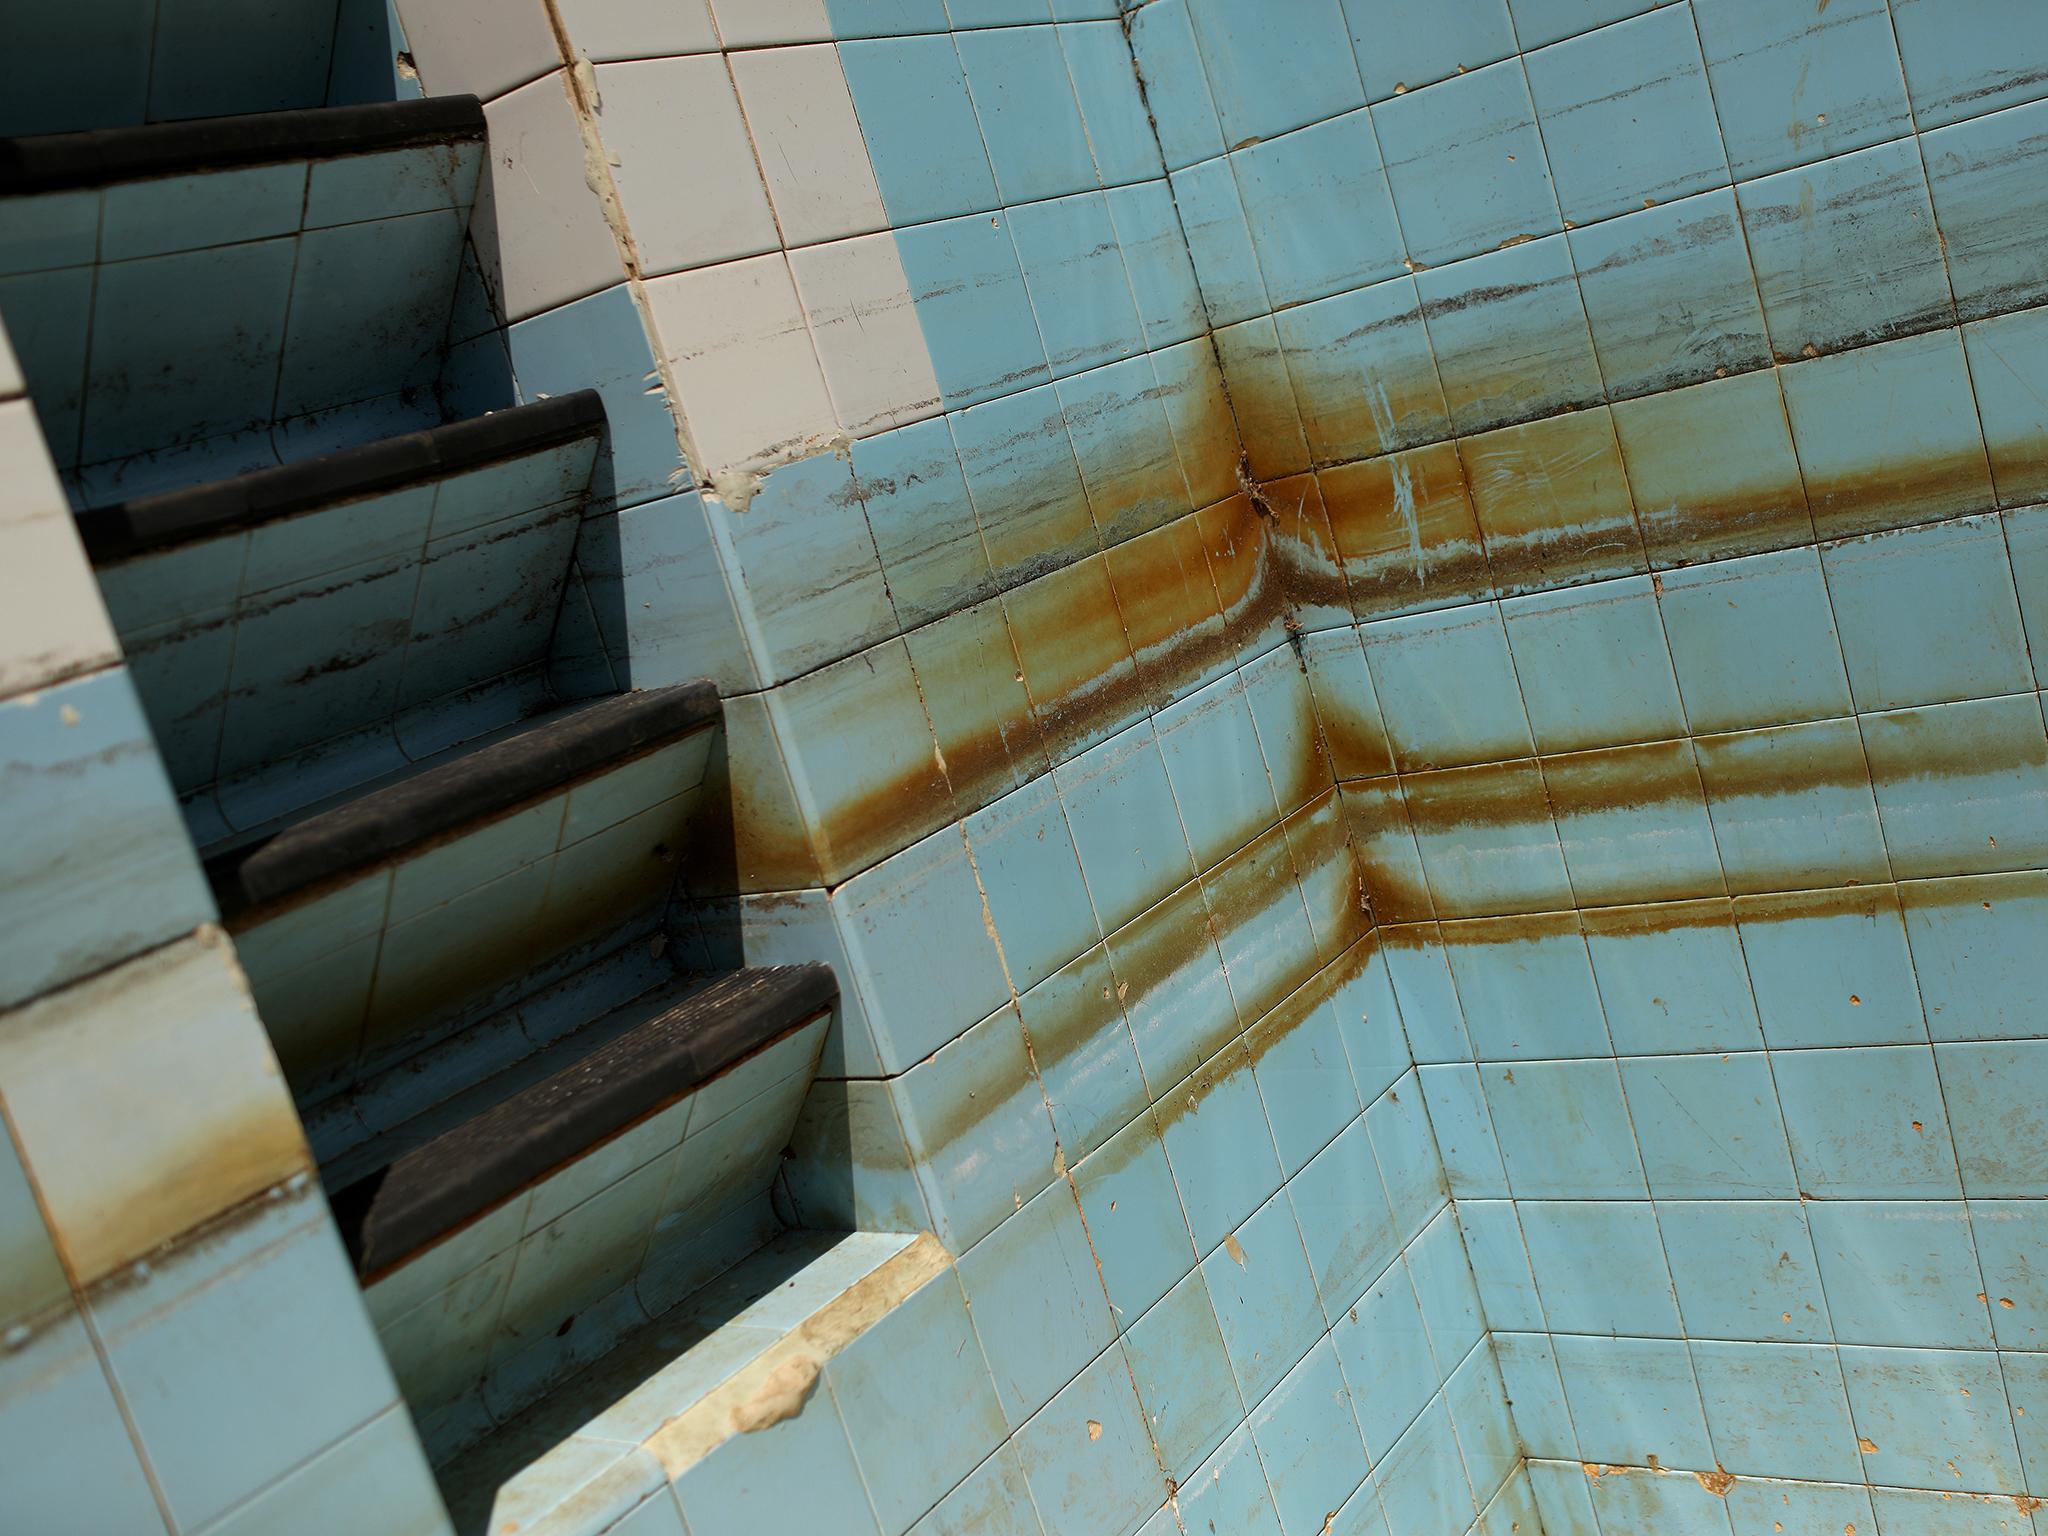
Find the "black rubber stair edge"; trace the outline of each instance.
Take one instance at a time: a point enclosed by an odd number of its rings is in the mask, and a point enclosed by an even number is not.
[[[716,685],[701,681],[611,697],[559,714],[339,806],[313,814],[261,840],[225,851],[206,860],[206,872],[223,920],[233,924],[259,911],[500,816],[604,770],[708,728],[721,719]]]
[[[0,196],[36,194],[249,165],[326,158],[427,144],[483,139],[486,125],[481,102],[471,94],[328,108],[306,108],[0,140]]]
[[[76,521],[90,559],[101,566],[329,505],[394,490],[601,433],[607,420],[598,392],[586,390],[211,483],[82,511]]]
[[[717,978],[576,1063],[516,1094],[335,1194],[332,1207],[358,1274],[367,1283],[664,1108],[828,1010],[838,998],[837,979],[828,965],[811,964],[745,969]]]

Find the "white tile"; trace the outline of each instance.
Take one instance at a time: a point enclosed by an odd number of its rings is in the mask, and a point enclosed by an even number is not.
[[[826,0],[710,0],[725,48],[731,49],[770,44],[824,41],[834,36]]]
[[[732,83],[720,54],[601,65],[595,71],[600,101],[598,124],[644,275],[655,275],[775,250],[780,242]]]
[[[836,433],[836,419],[785,257],[777,253],[652,280],[646,287],[661,348],[673,371],[696,450],[694,462],[705,473],[760,469],[802,454]]]
[[[399,6],[409,47],[428,95],[473,94],[487,101],[562,65],[559,46],[548,17],[545,0],[400,0]]]
[[[705,0],[556,0],[560,18],[574,48],[582,55],[598,62],[659,57],[714,51],[720,46]]]
[[[118,647],[98,587],[78,539],[71,509],[55,474],[30,403],[24,397],[0,405],[0,463],[10,467],[0,486],[0,696],[11,695],[118,659]],[[6,372],[5,341],[0,339],[0,373]]]
[[[567,93],[565,75],[558,71],[510,93],[486,108],[490,154],[471,228],[488,275],[501,290],[509,321],[517,321],[619,282],[625,267],[597,193],[592,189],[581,128]]]
[[[310,1160],[296,1114],[223,934],[180,941],[13,1011],[0,1022],[0,1079],[7,1083],[8,1109],[26,1166],[36,1180],[51,1226],[80,1284],[88,1286],[213,1216],[304,1171]]]
[[[739,52],[729,58],[786,244],[791,248],[887,228],[888,222],[835,46],[815,45]]]
[[[856,438],[938,414],[940,391],[893,235],[882,233],[790,252],[790,261],[840,423]]]

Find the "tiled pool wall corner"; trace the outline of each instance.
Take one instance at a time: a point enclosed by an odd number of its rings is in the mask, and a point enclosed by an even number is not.
[[[12,1516],[39,1530],[249,1532],[356,1518],[379,1530],[423,1533],[446,1528],[439,1497],[318,1187],[301,1127],[194,853],[4,333],[0,333],[0,453],[9,469],[0,497],[0,690],[10,867],[0,931],[0,1417],[0,1480]]]

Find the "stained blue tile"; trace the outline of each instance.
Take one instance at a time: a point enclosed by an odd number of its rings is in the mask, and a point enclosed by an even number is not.
[[[2039,696],[2020,694],[1869,715],[1860,721],[1887,849],[1895,876],[1909,878],[2037,867],[2048,858],[2048,737],[2044,737]]]
[[[1908,884],[1902,888],[1912,960],[1931,1035],[1935,1041],[2027,1037],[2036,1033],[2041,982],[2031,956],[2031,936],[2043,920],[2044,882],[2038,873],[2020,873]]]
[[[1158,0],[1129,13],[1130,49],[1146,81],[1147,102],[1169,170],[1175,171],[1224,152],[1222,132],[1186,0]]]
[[[1964,0],[1946,5],[1923,0],[1895,0],[1893,16],[1907,83],[1920,127],[1930,128],[2041,96],[2048,73],[2048,19],[2036,10],[1998,0]]]
[[[1416,280],[1452,424],[1460,434],[1471,434],[1593,405],[1604,398],[1605,390],[1566,237],[1555,235],[1519,243],[1421,273]],[[1569,421],[1558,431],[1580,428],[1584,423]]]
[[[1215,158],[1172,174],[1171,187],[1210,323],[1220,326],[1240,322],[1271,310],[1236,179],[1229,159]]]
[[[948,409],[988,400],[1046,379],[1045,353],[1008,228],[1004,220],[970,216],[899,230],[895,237],[935,376]]]
[[[2026,232],[2040,212],[2044,157],[2048,157],[2048,105],[2037,103],[1977,118],[1927,134],[1922,145],[1959,313],[1967,320],[2037,304],[2048,291],[2048,264]]]
[[[1282,1177],[1249,1055],[1241,1044],[1234,1043],[1160,1098],[1162,1135],[1198,1251],[1206,1253],[1240,1225],[1281,1187]]]
[[[1845,1347],[1840,1353],[1857,1434],[1869,1443],[1864,1450],[1866,1474],[1872,1482],[1939,1488],[1949,1491],[2010,1493],[2021,1491],[2022,1473],[1995,1355],[1988,1352]]]
[[[1438,88],[1414,92],[1374,108],[1374,121],[1411,258],[1431,267],[1514,240],[1557,230],[1561,223],[1527,82],[1520,60],[1510,59],[1443,82]]]

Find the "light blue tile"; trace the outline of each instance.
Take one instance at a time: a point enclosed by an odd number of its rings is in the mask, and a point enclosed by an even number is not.
[[[1786,1342],[1827,1342],[1832,1336],[1818,1271],[1801,1205],[1789,1201],[1717,1200],[1659,1202],[1658,1219],[1687,1334],[1694,1338],[1746,1339]]]
[[[754,1433],[729,1435],[674,1482],[675,1497],[691,1527],[744,1529],[766,1520],[789,1518],[817,1520],[866,1535],[878,1529],[842,1420],[830,1391],[813,1391],[795,1415]],[[803,1477],[789,1478],[787,1468],[802,1465]]]
[[[1476,1347],[1446,1384],[1445,1396],[1471,1484],[1483,1502],[1494,1499],[1516,1469],[1522,1455],[1501,1373],[1490,1350]],[[1506,1510],[1496,1501],[1489,1514],[1488,1530],[1514,1528]],[[1510,1505],[1516,1502],[1512,1496],[1502,1495]]]
[[[1242,1532],[1244,1536],[1284,1536],[1249,1427],[1240,1426],[1222,1446],[1189,1477],[1177,1493],[1180,1531],[1192,1524],[1198,1530]]]
[[[1366,1108],[1366,1128],[1384,1182],[1398,1234],[1404,1242],[1422,1230],[1448,1197],[1448,1188],[1427,1118],[1419,1083],[1411,1071]]]
[[[1362,1104],[1350,1071],[1337,1009],[1305,985],[1246,1033],[1246,1040],[1285,1176],[1290,1180],[1362,1113]]]
[[[1344,6],[1368,99],[1376,102],[1493,62],[1516,53],[1516,40],[1505,0],[1455,0],[1428,13],[1375,7],[1366,0],[1345,0]]]
[[[1150,1112],[1146,1112],[1074,1168],[1073,1175],[1104,1284],[1113,1307],[1125,1318],[1138,1318],[1195,1266],[1195,1255],[1170,1168]]]
[[[1171,186],[1210,323],[1221,327],[1268,312],[1272,307],[1266,293],[1247,218],[1230,161],[1219,157],[1173,173]]]
[[[275,1530],[342,1531],[365,1519],[381,1530],[442,1529],[441,1500],[404,1408],[395,1406],[255,1496],[208,1529],[209,1536],[257,1536]],[[647,1510],[610,1529],[617,1536],[683,1536],[680,1514],[665,1490],[641,1508]]]
[[[1791,1047],[1902,1044],[1926,1038],[1926,1026],[1897,905],[1886,893],[1844,891],[1837,897],[1822,896],[1806,904],[1762,902],[1737,904],[1743,943],[1766,1038],[1775,1050]]]
[[[1639,1468],[1649,1464],[1688,1469],[1711,1467],[1713,1456],[1686,1344],[1676,1339],[1601,1339],[1565,1334],[1554,1338],[1560,1372],[1585,1458]],[[1705,1496],[1690,1477],[1682,1481]],[[1596,1501],[1602,1491],[1595,1483]]]
[[[785,680],[837,660],[892,636],[900,628],[852,472],[842,456],[826,452],[767,472],[742,513],[714,495],[703,503],[708,522],[736,597],[751,649],[768,683]]]
[[[824,1380],[844,1423],[870,1497],[885,1529],[902,1530],[980,1462],[1004,1437],[1004,1421],[987,1365],[973,1331],[958,1280],[948,1270],[902,1301],[825,1365]],[[894,1433],[903,1413],[918,1413],[925,1429],[911,1442]],[[824,1407],[822,1394],[812,1401]]]
[[[1651,8],[1657,0],[1509,0],[1521,45],[1525,49],[1532,49],[1621,20]]]
[[[1966,320],[2037,304],[2048,291],[2048,266],[2025,232],[2038,212],[2044,156],[2048,156],[2048,106],[2036,103],[1975,118],[1928,134],[1923,142],[1930,185],[1959,311]]]
[[[1810,887],[1835,887],[1887,878],[1890,872],[1861,735],[1854,720],[1832,720],[1697,739],[1695,749],[1729,889],[1739,894]]]
[[[1902,140],[1743,184],[1739,193],[1765,319],[1781,361],[1943,325],[1954,312],[1917,144]]]
[[[963,1019],[987,1018],[1006,992],[996,950],[988,934],[964,843],[948,831],[917,844],[848,882],[833,894],[834,913],[886,1067],[899,1072],[957,1034]]]
[[[1616,1053],[1625,1056],[1690,1051],[1752,1048],[1762,1043],[1755,1001],[1731,907],[1723,901],[1608,908],[1586,918],[1586,942]]]
[[[838,51],[885,207],[893,224],[905,226],[995,207],[999,196],[953,38],[943,35],[846,42]]]
[[[1443,82],[1439,88],[1414,92],[1375,108],[1374,120],[1411,258],[1428,267],[1498,246],[1512,239],[1553,232],[1561,222],[1522,64],[1513,58]]]
[[[1042,1528],[1014,1445],[1005,1445],[911,1528],[911,1536],[1042,1536]]]
[[[63,1313],[44,1313],[40,1328],[0,1365],[0,1474],[5,1474],[13,1516],[48,1530],[145,1530],[163,1527],[149,1479],[85,1326],[67,1306]],[[260,1470],[257,1477],[285,1470],[282,1466]]]
[[[1808,549],[1765,554],[1664,572],[1660,579],[1660,607],[1690,725],[1699,733],[1782,724],[1848,713],[1848,686],[1820,559]]]
[[[626,507],[667,495],[682,464],[673,419],[661,394],[649,393],[649,377],[656,369],[643,320],[629,290],[622,285],[512,324],[506,335],[522,400],[530,401],[583,388],[596,388],[605,406],[609,450],[600,457],[598,493]]]
[[[1107,939],[1110,963],[1147,1081],[1154,1093],[1161,1094],[1242,1031],[1210,925],[1210,915],[1200,886],[1192,882]]]
[[[1234,1042],[1196,1071],[1192,1077],[1160,1096],[1159,1113],[1168,1160],[1180,1188],[1197,1251],[1206,1253],[1239,1226],[1280,1188],[1282,1177],[1248,1051]]]
[[[1544,1328],[1540,1299],[1523,1240],[1515,1203],[1502,1199],[1459,1200],[1458,1217],[1489,1328],[1540,1331]]]
[[[971,216],[899,230],[895,237],[934,372],[948,410],[985,401],[1046,378],[1044,348],[1005,220]]]
[[[1956,335],[1938,332],[1891,341],[1782,369],[1785,400],[1816,531],[1823,538],[1841,537],[1981,510],[1992,502],[1989,473],[1982,460],[1983,440]],[[1873,443],[1887,450],[1874,462],[1901,465],[1901,473],[1873,481]],[[1928,482],[1903,466],[1939,465],[1938,478]]]
[[[1287,1192],[1326,1314],[1334,1316],[1349,1307],[1398,1252],[1397,1237],[1364,1122],[1354,1121],[1287,1184]]]
[[[1954,1348],[1989,1348],[1992,1335],[1968,1213],[1959,1202],[1911,1201],[1825,1201],[1813,1203],[1808,1216],[1836,1337],[1843,1343]]]
[[[1224,152],[1224,139],[1188,9],[1188,0],[1156,0],[1129,13],[1130,50],[1146,82],[1147,103],[1168,168],[1176,171]]]
[[[2043,1150],[2043,1112],[2029,1086],[2048,1063],[2048,1040],[1941,1044],[1934,1049],[1945,1103],[1949,1110],[1965,1193],[1971,1196],[2028,1196],[2039,1192],[2048,1173],[2048,1153]]]
[[[1298,401],[1313,463],[1340,464],[1438,440],[1449,434],[1450,424],[1413,279],[1403,277],[1281,312],[1275,320]]]
[[[1587,223],[1727,183],[1728,170],[1696,32],[1687,12],[1665,8],[1532,53],[1527,59],[1528,81],[1564,217],[1576,223]]]
[[[1519,1062],[1482,1067],[1481,1074],[1511,1184],[1518,1198],[1627,1198],[1644,1194],[1643,1174],[1616,1067],[1610,1060]],[[1575,1131],[1569,1142],[1561,1144],[1555,1130],[1565,1124]]]
[[[1331,1336],[1350,1387],[1353,1405],[1368,1448],[1376,1462],[1382,1461],[1436,1392],[1438,1379],[1422,1315],[1405,1264],[1391,1264],[1359,1299],[1334,1320]]]
[[[1856,1485],[1832,1485],[1801,1481],[1740,1480],[1728,1490],[1727,1509],[1736,1536],[1778,1536],[1778,1528],[1832,1533],[1852,1524],[1860,1531],[1876,1528],[1870,1494],[1860,1483]]]
[[[1047,384],[984,402],[949,418],[955,447],[997,586],[1010,588],[1095,550],[1099,543],[1058,396]]]
[[[1902,887],[1913,966],[1927,1014],[1929,1032],[1935,1040],[2032,1037],[2040,1015],[2041,970],[2032,955],[2031,938],[2044,919],[2043,903],[2048,897],[2039,874],[2023,873],[1938,882],[1913,882]]]
[[[1791,1199],[1798,1191],[1768,1061],[1762,1052],[1686,1056],[1645,1056],[1626,1059],[1620,1065],[1632,1117],[1638,1126],[1655,1126],[1655,1134],[1640,1143],[1651,1193],[1658,1199],[1718,1198]]]
[[[1643,1471],[1632,1467],[1585,1482],[1602,1529],[1697,1532],[1704,1536],[1727,1536],[1729,1516],[1725,1504],[1695,1477],[1683,1472],[1660,1468]]]
[[[625,680],[643,688],[710,675],[725,688],[743,690],[758,687],[758,674],[738,626],[705,518],[701,496],[694,492],[623,508],[615,518],[588,521],[578,542],[577,565],[587,584],[594,616],[616,669],[624,663]]]
[[[1575,1454],[1569,1462],[1531,1460],[1529,1464],[1532,1489],[1536,1496],[1546,1536],[1595,1536],[1599,1529],[1590,1492],[1591,1484]]]
[[[1860,721],[1893,874],[1910,878],[2038,867],[2048,858],[2048,749],[2038,697],[2024,694],[1866,716]]]
[[[1059,39],[1095,166],[1096,178],[1106,187],[1122,186],[1162,177],[1165,169],[1140,89],[1135,60],[1120,22],[1109,20],[1075,20],[1059,27]],[[1109,0],[1097,13],[1108,18],[1117,12],[1116,0]]]
[[[1145,1414],[1168,1476],[1185,1486],[1196,1468],[1243,1418],[1244,1410],[1203,1274],[1196,1270],[1183,1277],[1167,1295],[1123,1331],[1124,1347]]]
[[[1327,1327],[1292,1211],[1285,1197],[1268,1201],[1234,1234],[1235,1244],[1219,1244],[1202,1263],[1202,1270],[1241,1392],[1248,1403],[1258,1403],[1301,1358]]]
[[[1611,1054],[1601,1001],[1576,915],[1554,917],[1490,919],[1444,926],[1447,952],[1477,1060],[1485,1061],[1598,1057]]]
[[[1924,1045],[1774,1053],[1773,1069],[1803,1192],[1816,1196],[1839,1198],[1955,1197],[1961,1192],[1932,1050]]]
[[[1431,1124],[1451,1191],[1460,1200],[1477,1197],[1501,1197],[1509,1190],[1476,1067],[1464,1064],[1424,1065],[1417,1069]]]
[[[2038,648],[2048,640],[2048,507],[2010,510],[2004,517],[2008,546],[2021,605],[2031,643]],[[2048,668],[2045,663],[2036,667],[2037,682]]]
[[[2015,1493],[2021,1491],[2022,1475],[1996,1357],[1988,1352],[1842,1347],[1841,1360],[1857,1433],[1877,1448],[1864,1450],[1866,1474],[1871,1481],[1954,1491]]]
[[[1054,1137],[1041,1086],[1033,1071],[1017,1014],[1007,1006],[925,1059],[890,1085],[939,1236],[951,1251],[964,1252],[1053,1180]]]
[[[1496,1333],[1492,1342],[1503,1382],[1511,1402],[1514,1422],[1529,1457],[1558,1457],[1577,1462],[1578,1452],[1551,1339],[1540,1333]]]
[[[1452,423],[1459,434],[1471,434],[1590,406],[1606,395],[1567,240],[1561,234],[1530,240],[1420,273],[1416,280]]]
[[[1754,176],[1857,149],[1909,131],[1912,125],[1885,6],[1878,0],[1849,0],[1814,15],[1796,15],[1765,0],[1700,0],[1694,7],[1731,164],[1739,177]]]
[[[1248,1419],[1285,1536],[1312,1536],[1326,1528],[1325,1521],[1362,1485],[1367,1473],[1367,1456],[1350,1410],[1350,1395],[1331,1342],[1323,1338],[1275,1388]]]
[[[1253,10],[1226,0],[1188,0],[1227,143],[1234,148],[1254,139],[1273,138],[1291,129],[1364,105],[1364,97],[1338,0],[1286,0]],[[1289,90],[1276,93],[1271,83],[1284,78]]]
[[[1502,611],[1538,750],[1550,753],[1683,735],[1685,721],[1650,578],[1640,576],[1552,593],[1535,593],[1503,602]]]
[[[1410,927],[1383,937],[1380,965],[1393,992],[1387,1003],[1396,1005],[1416,1062],[1459,1062],[1475,1060],[1468,1038],[1459,995],[1447,964],[1447,952],[1436,927]],[[1361,1096],[1370,1099],[1361,1083]]]
[[[1148,347],[1157,348],[1182,342],[1202,334],[1207,323],[1189,246],[1183,237],[1170,186],[1164,179],[1111,188],[1106,197]]]
[[[1618,400],[1760,367],[1770,359],[1767,334],[1733,192],[1716,190],[1573,230],[1568,237],[1609,397]]]
[[[954,38],[1003,202],[1012,205],[1073,193],[1095,184],[1095,170],[1056,30],[1044,26],[959,32]]]
[[[1461,1453],[1444,1403],[1432,1401],[1375,1468],[1375,1478],[1389,1527],[1394,1532],[1464,1530],[1470,1526],[1475,1508]]]
[[[307,198],[307,165],[299,162],[119,183],[106,188],[101,215],[99,261],[112,262],[293,234],[299,229]],[[340,161],[321,165],[322,170],[352,162]],[[383,209],[362,217],[381,216]]]
[[[1491,603],[1437,613],[1414,614],[1378,621],[1361,627],[1369,668],[1398,766],[1405,770],[1448,767],[1528,755],[1532,749],[1528,724],[1499,610]]]
[[[1117,1536],[1136,1527],[1166,1493],[1121,1346],[1113,1343],[1015,1437],[1020,1460],[1042,1518],[1056,1530],[1083,1536]]]
[[[1403,247],[1371,122],[1363,109],[1234,152],[1231,161],[1270,299],[1276,307],[1310,301],[1393,277],[1403,271]]]
[[[0,1003],[20,1002],[210,921],[214,913],[126,670],[112,669],[39,693],[23,694],[5,703],[7,814],[14,849],[6,886],[4,941],[0,941]],[[89,820],[66,812],[90,804]]]
[[[2031,682],[2027,648],[2001,524],[1994,515],[1986,514],[1931,526],[1889,531],[1823,547],[1822,557],[1857,709],[1876,710],[2025,691]]]
[[[1519,1200],[1518,1205],[1525,1242],[1550,1329],[1561,1334],[1667,1336],[1677,1332],[1678,1318],[1653,1208],[1646,1202],[1606,1200],[1550,1201]]]
[[[1907,83],[1920,126],[1931,127],[2038,97],[2048,68],[2048,19],[2029,8],[2015,8],[1998,0],[1971,0],[1945,6],[1922,0],[1896,0],[1894,20]]]
[[[101,1300],[94,1308],[108,1363],[165,1500],[182,1526],[198,1527],[392,1404],[396,1392],[356,1295],[356,1283],[330,1224],[308,1219],[309,1207],[289,1204],[264,1213],[223,1245],[196,1246],[157,1264],[150,1286]],[[305,1391],[308,1380],[322,1384],[316,1395]]]
[[[1116,998],[1106,950],[1098,946],[1028,992],[1017,1001],[1059,1139],[1070,1162],[1086,1156],[1130,1120],[1149,1101],[1142,1070],[1124,1013]]]
[[[1409,1247],[1405,1257],[1423,1312],[1439,1377],[1447,1381],[1484,1336],[1486,1322],[1455,1211],[1447,1206]]]
[[[965,826],[1012,988],[1025,991],[1100,941],[1082,872],[1057,793],[1050,777],[1041,777],[967,820]]]

